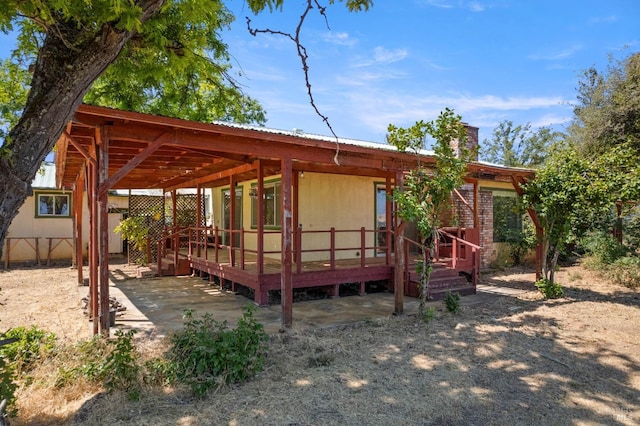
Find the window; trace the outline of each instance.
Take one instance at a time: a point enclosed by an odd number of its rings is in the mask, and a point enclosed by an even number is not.
[[[264,210],[263,223],[265,227],[273,228],[277,228],[281,227],[281,185],[280,180],[276,182],[265,183],[263,192],[264,198]],[[251,226],[256,229],[257,226],[258,209],[257,196],[257,188],[252,188],[250,193],[251,197]]]
[[[70,196],[67,194],[41,193],[37,193],[36,206],[36,217],[70,217]]]
[[[522,216],[516,212],[517,200],[516,196],[503,196],[494,194],[493,201],[493,242],[512,242],[516,241],[520,238],[522,231]]]

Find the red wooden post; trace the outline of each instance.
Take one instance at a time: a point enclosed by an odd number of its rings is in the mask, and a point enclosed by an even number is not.
[[[90,206],[90,215],[89,219],[90,225],[89,258],[89,268],[91,315],[94,335],[99,334],[99,319],[98,266],[98,215],[97,192],[97,164],[89,164],[89,176],[88,195]],[[95,158],[95,145],[91,150]]]
[[[234,244],[235,236],[234,231],[237,225],[235,220],[236,202],[236,183],[235,178],[232,174],[230,177],[230,205],[229,236],[230,236],[228,244],[229,246],[229,256],[230,266],[235,266],[235,255]]]
[[[387,175],[385,186],[386,194],[385,221],[386,224],[385,229],[386,237],[385,239],[386,243],[385,264],[390,266],[391,262],[392,246],[393,245],[392,240],[394,238],[393,231],[393,218],[392,213],[393,205],[390,196],[392,193],[391,181],[391,177]],[[377,235],[374,237],[377,238]]]
[[[108,244],[109,239],[108,218],[108,187],[101,186],[108,178],[108,148],[109,140],[107,127],[102,129],[106,132],[103,139],[98,132],[98,183],[99,225],[99,241],[100,259],[99,263],[100,277],[100,333],[109,337],[110,321],[109,279]]]
[[[215,226],[214,231],[214,261],[215,263],[219,263],[219,231],[217,226]]]
[[[196,204],[197,202],[196,219],[197,223],[196,228],[196,234],[197,254],[198,259],[201,255],[202,230],[203,225],[202,222],[202,208],[201,203],[202,205],[201,188],[198,184],[197,189]]]
[[[82,204],[84,184],[84,179],[78,179],[76,183],[75,192],[74,190],[75,198],[73,208],[75,219],[75,233],[74,235],[76,243],[75,247],[76,251],[77,280],[78,285],[84,285],[83,272],[83,246],[82,233],[83,211]]]
[[[299,227],[295,227],[295,240],[296,262],[296,272],[301,274],[302,268],[302,230],[301,226]]]
[[[292,158],[283,158],[281,162],[282,190],[282,228],[281,237],[282,241],[281,258],[281,288],[282,328],[291,328],[293,319],[292,312],[293,281],[292,278],[292,202],[291,198],[292,192]]]
[[[47,260],[46,266],[50,266],[51,257],[52,247],[52,242],[53,238],[51,237],[47,237],[48,241]]]
[[[166,240],[162,239],[158,241],[157,268],[157,273],[160,278],[162,275],[162,247],[164,243],[165,245],[165,241]],[[150,244],[148,241],[147,245],[150,246]]]
[[[258,274],[261,275],[264,273],[264,167],[262,161],[258,160],[257,163],[257,233],[257,266]]]
[[[366,236],[365,227],[361,227],[361,249],[360,253],[361,261],[361,267],[365,267],[366,265]]]
[[[40,265],[40,261],[39,242],[39,238],[37,237],[33,239],[35,239],[35,245],[36,263],[38,265]]]
[[[245,268],[245,248],[244,250],[245,234],[244,228],[243,226],[240,230],[240,255],[241,269],[244,270]]]
[[[335,264],[335,228],[331,226],[330,231],[330,266],[331,270],[334,270],[336,265]]]

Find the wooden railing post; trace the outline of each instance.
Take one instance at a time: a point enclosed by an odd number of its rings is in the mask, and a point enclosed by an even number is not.
[[[162,275],[162,247],[164,243],[165,245],[165,241],[166,240],[162,239],[158,241],[157,262],[157,266],[158,270],[157,273],[160,278]]]
[[[302,269],[302,227],[300,226],[295,228],[294,233],[295,231],[295,238],[296,270],[297,273],[301,273]]]
[[[334,270],[336,265],[335,262],[335,235],[336,235],[334,226],[333,228],[332,226],[330,229],[330,266],[331,270]]]
[[[361,235],[361,249],[360,254],[361,262],[361,267],[365,267],[366,263],[366,255],[365,257],[366,251],[366,236],[365,227],[361,227],[360,233]]]
[[[244,227],[241,227],[240,232],[240,255],[241,269],[244,270],[245,268],[245,252],[244,248],[245,238],[245,234]]]
[[[219,230],[217,226],[214,229],[214,259],[215,263],[219,263]]]
[[[174,268],[177,270],[178,266],[178,259],[180,244],[180,233],[176,232],[175,232],[172,239],[173,241],[174,252],[173,253]]]

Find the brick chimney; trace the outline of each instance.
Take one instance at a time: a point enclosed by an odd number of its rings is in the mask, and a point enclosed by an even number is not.
[[[478,134],[479,128],[477,127],[471,126],[467,123],[463,123],[467,133],[467,147],[472,153],[469,161],[478,161]],[[458,148],[458,140],[451,140],[451,147],[458,158],[460,156],[460,152]]]

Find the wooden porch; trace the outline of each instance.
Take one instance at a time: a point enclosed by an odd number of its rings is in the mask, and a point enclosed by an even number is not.
[[[227,280],[234,292],[239,284],[252,290],[255,303],[261,306],[269,305],[269,292],[281,289],[282,262],[275,256],[281,252],[261,252],[245,248],[246,237],[256,232],[241,230],[234,231],[203,227],[182,229],[164,237],[158,244],[158,261],[152,268],[159,275],[169,275],[208,274],[211,282],[218,278],[221,285]],[[385,231],[365,230],[337,230],[333,228],[326,231],[304,231],[297,228],[293,233],[292,283],[294,289],[318,287],[324,289],[330,297],[339,297],[341,284],[358,284],[360,296],[366,294],[366,283],[384,281],[388,291],[394,291],[395,268],[397,263],[391,246],[366,245],[368,235],[376,235]],[[428,295],[432,300],[442,299],[447,292],[456,292],[462,295],[475,294],[477,274],[479,270],[479,245],[462,237],[478,240],[477,229],[443,228],[437,243]],[[420,257],[417,252],[417,243],[407,239],[408,243],[404,247],[403,285],[405,294],[417,298],[419,277],[415,270]],[[331,243],[329,247],[306,249],[302,243],[304,233],[327,234]],[[359,234],[361,243],[358,247],[340,245],[339,235]],[[238,235],[239,246],[221,244],[222,235]],[[304,260],[305,255],[326,251],[326,260]],[[338,259],[336,254],[342,251],[357,252],[359,257]],[[387,239],[373,238],[373,241],[391,241]]]

